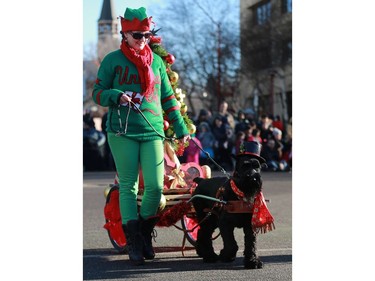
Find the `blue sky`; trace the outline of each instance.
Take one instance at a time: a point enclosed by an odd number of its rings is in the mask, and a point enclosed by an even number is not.
[[[83,45],[96,44],[97,40],[97,22],[100,16],[103,0],[83,0]],[[149,6],[153,4],[157,4],[161,5],[162,0],[138,0],[134,1],[118,0],[112,0],[115,10],[115,14],[123,16],[126,7],[134,8],[138,8],[142,6],[146,8],[150,17],[153,13],[149,13]]]

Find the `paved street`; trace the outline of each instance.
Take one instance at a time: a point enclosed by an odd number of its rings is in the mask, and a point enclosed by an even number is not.
[[[271,232],[258,235],[258,253],[264,264],[264,268],[256,270],[244,270],[242,264],[243,240],[242,230],[236,228],[236,238],[240,249],[237,254],[236,260],[232,263],[205,264],[197,256],[193,247],[187,242],[187,248],[183,255],[181,251],[183,232],[174,227],[162,228],[156,227],[158,235],[154,244],[156,252],[155,260],[147,261],[145,266],[134,267],[130,265],[127,255],[119,254],[113,247],[104,228],[104,216],[103,209],[105,204],[104,191],[108,184],[113,182],[114,172],[88,172],[83,174],[83,280],[158,280],[162,281],[173,280],[292,280],[292,173],[263,173],[264,187],[264,196],[272,201],[268,203],[269,209],[274,217],[276,229]],[[221,249],[221,237],[214,241],[216,253]]]

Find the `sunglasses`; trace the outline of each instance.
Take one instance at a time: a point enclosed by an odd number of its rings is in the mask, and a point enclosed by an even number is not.
[[[130,32],[130,33],[134,39],[139,40],[143,38],[144,37],[145,39],[149,39],[152,35],[152,33],[151,32],[145,33],[134,32]]]

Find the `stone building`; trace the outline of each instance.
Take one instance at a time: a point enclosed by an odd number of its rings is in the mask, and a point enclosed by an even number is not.
[[[103,2],[100,16],[97,23],[98,27],[97,56],[95,60],[87,60],[83,61],[83,108],[86,112],[88,110],[92,112],[94,116],[101,117],[104,113],[106,109],[103,107],[99,107],[95,105],[91,98],[91,95],[100,63],[106,54],[119,48],[120,47],[119,20],[116,15],[113,0],[103,0]]]
[[[119,20],[115,12],[115,8],[113,4],[113,0],[104,0],[103,3],[100,17],[98,20],[98,34],[97,51],[99,63],[103,59],[106,54],[119,48],[120,44],[119,24]]]
[[[254,109],[257,115],[267,114],[279,115],[286,122],[292,115],[292,0],[240,0],[241,63],[240,94],[242,99],[241,104]]]

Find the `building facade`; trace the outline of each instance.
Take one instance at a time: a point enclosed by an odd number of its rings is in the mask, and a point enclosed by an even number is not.
[[[266,114],[278,115],[286,122],[292,115],[292,0],[240,0],[240,7],[241,51],[241,61],[240,94],[243,100],[241,102],[247,107],[253,108],[257,115]]]
[[[103,2],[100,16],[97,22],[98,37],[97,46],[96,59],[92,60],[83,60],[83,110],[97,110],[93,115],[102,116],[105,110],[106,109],[95,105],[91,98],[91,95],[96,78],[98,68],[105,55],[114,50],[119,49],[120,45],[119,22],[116,15],[113,0],[103,0]]]
[[[119,48],[120,44],[119,24],[119,20],[116,15],[113,0],[103,0],[103,3],[100,17],[98,20],[98,36],[97,51],[99,63],[103,59],[106,54],[110,52]]]

